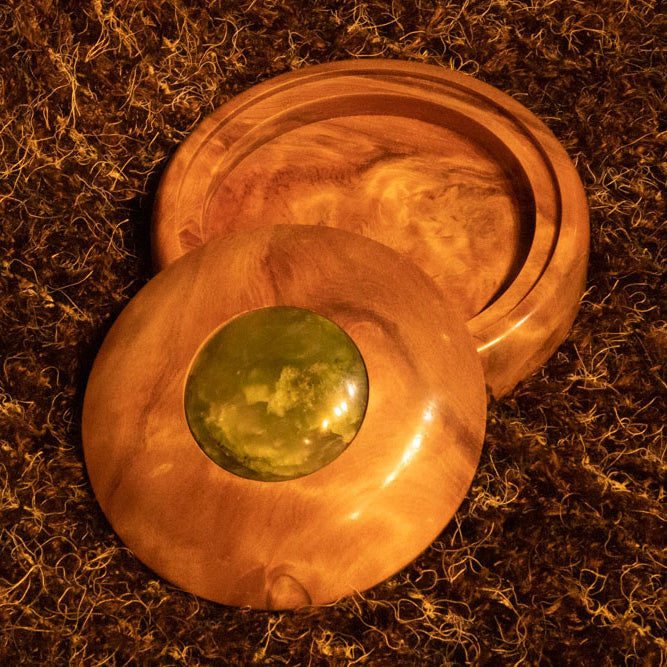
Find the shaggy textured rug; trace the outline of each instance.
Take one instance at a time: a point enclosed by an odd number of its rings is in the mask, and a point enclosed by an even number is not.
[[[667,513],[665,508],[667,383],[665,164],[666,18],[655,1],[468,0],[461,2],[346,0],[336,3],[257,0],[233,2],[8,0],[0,5],[0,248],[0,386],[0,665],[169,665],[284,664],[291,665],[538,664],[667,664]],[[482,462],[456,518],[414,563],[373,590],[326,607],[280,613],[223,607],[182,592],[147,570],[118,540],[95,501],[85,471],[80,434],[81,402],[90,365],[111,322],[150,276],[149,226],[152,198],[168,158],[205,115],[232,96],[269,77],[310,64],[376,56],[414,60],[467,72],[515,97],[548,124],[574,160],[586,188],[591,214],[591,255],[588,287],[574,330],[550,361],[490,408]]]

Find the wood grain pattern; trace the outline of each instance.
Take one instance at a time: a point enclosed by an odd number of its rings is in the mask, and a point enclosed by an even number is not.
[[[315,224],[332,226],[363,234],[400,251],[418,263],[448,294],[463,306],[467,319],[481,310],[512,275],[521,258],[521,218],[512,193],[512,183],[501,167],[481,150],[451,130],[409,118],[375,115],[371,124],[367,117],[352,116],[313,123],[279,136],[256,149],[209,192],[205,203],[203,241],[236,229],[261,227],[270,219],[277,224]],[[449,263],[443,265],[444,253]]]
[[[199,595],[226,604],[281,608],[327,602],[378,583],[408,563],[437,536],[463,499],[478,463],[484,433],[485,397],[481,364],[459,312],[442,301],[439,289],[419,268],[392,250],[369,239],[331,228],[289,225],[257,229],[214,240],[180,259],[155,277],[130,302],[111,329],[93,366],[84,401],[83,438],[86,463],[95,493],[114,530],[142,561],[172,582]],[[288,305],[311,309],[336,323],[354,340],[367,366],[369,385],[367,413],[355,439],[336,460],[313,474],[285,482],[261,482],[238,477],[215,464],[201,451],[189,431],[184,414],[184,387],[189,366],[201,343],[216,328],[241,312],[273,305]]]
[[[153,242],[156,269],[161,269],[182,254],[212,238],[237,230],[278,223],[327,225],[361,233],[402,252],[422,267],[451,299],[459,302],[483,360],[488,387],[498,397],[542,363],[563,339],[572,322],[584,284],[588,249],[588,216],[582,185],[567,155],[548,129],[523,106],[491,87],[462,74],[415,63],[375,60],[343,62],[312,67],[262,83],[219,108],[181,145],[162,179],[154,209]]]

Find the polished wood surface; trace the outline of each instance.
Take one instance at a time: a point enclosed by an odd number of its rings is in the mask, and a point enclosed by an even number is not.
[[[94,492],[115,531],[142,561],[165,578],[198,595],[227,604],[269,608],[287,608],[327,602],[374,585],[410,562],[436,537],[454,513],[469,487],[480,455],[485,425],[485,391],[480,360],[456,306],[446,304],[434,282],[410,261],[385,246],[361,236],[326,227],[286,225],[239,232],[196,249],[158,274],[133,298],[112,327],[93,366],[84,400],[83,439],[86,462]],[[188,430],[184,412],[184,385],[193,358],[211,332],[240,313],[277,304],[309,309],[333,321],[354,340],[366,364],[369,386],[367,412],[356,437],[338,458],[313,474],[287,481],[267,482],[241,478],[221,468],[203,453]]]
[[[278,223],[327,225],[361,233],[400,251],[422,267],[451,299],[459,302],[482,357],[488,388],[499,397],[549,357],[572,323],[584,285],[588,248],[588,215],[582,185],[565,152],[547,128],[524,107],[497,90],[460,73],[415,63],[374,60],[342,62],[308,68],[262,83],[219,108],[181,145],[162,179],[154,209],[153,244],[156,269],[162,269],[179,256],[210,239],[236,230]]]

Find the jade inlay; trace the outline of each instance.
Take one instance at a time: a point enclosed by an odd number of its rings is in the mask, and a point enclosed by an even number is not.
[[[355,436],[364,417],[368,396],[368,379],[362,357],[352,339],[333,322],[308,310],[281,306],[260,309],[238,316],[212,335],[198,353],[191,368],[185,387],[185,414],[192,434],[203,451],[221,467],[240,476],[261,481],[276,481],[292,479],[312,473],[327,465],[343,452]]]

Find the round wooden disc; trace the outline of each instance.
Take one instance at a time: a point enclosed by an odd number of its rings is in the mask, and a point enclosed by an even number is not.
[[[588,248],[588,214],[583,189],[571,161],[550,131],[524,107],[492,87],[460,73],[410,62],[367,60],[333,63],[303,69],[260,84],[216,110],[180,147],[162,179],[154,209],[153,246],[156,269],[163,268],[185,252],[214,237],[242,229],[279,223],[328,225],[363,234],[406,254],[429,274],[450,298],[459,302],[484,364],[487,385],[496,396],[506,392],[553,353],[572,323],[584,285]]]
[[[84,401],[83,434],[85,458],[94,491],[113,528],[142,561],[165,578],[194,593],[222,603],[267,608],[286,608],[322,603],[371,587],[406,565],[436,537],[455,512],[470,483],[480,455],[485,425],[485,396],[481,363],[460,314],[444,303],[437,287],[418,267],[390,249],[367,238],[330,228],[288,225],[260,229],[214,240],[180,259],[150,281],[125,308],[107,336],[92,369]],[[239,314],[268,306],[292,306],[311,310],[337,324],[356,344],[367,370],[369,392],[366,414],[355,438],[337,458],[312,474],[286,481],[256,481],[227,472],[204,454],[190,433],[184,412],[184,389],[191,362],[210,333]]]

